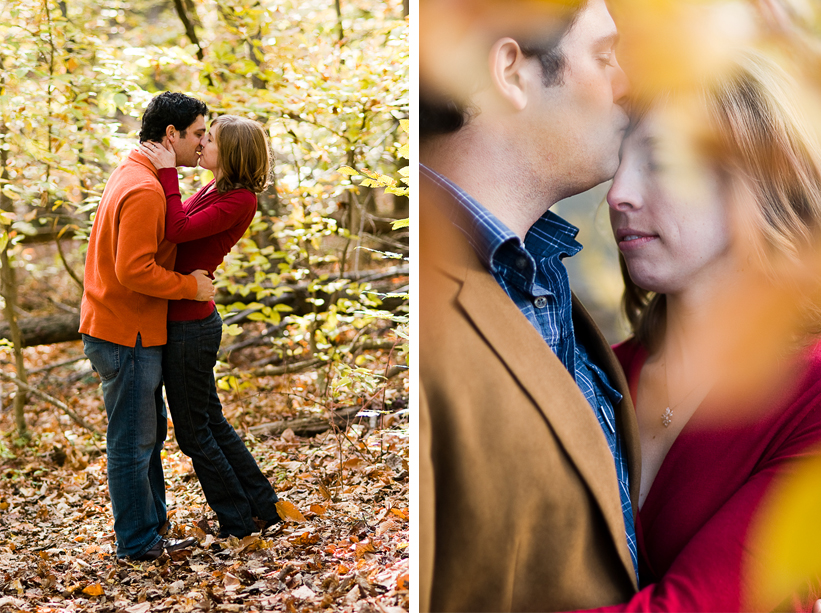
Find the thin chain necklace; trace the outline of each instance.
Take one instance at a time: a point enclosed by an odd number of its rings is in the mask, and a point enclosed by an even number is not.
[[[666,403],[667,405],[661,416],[661,421],[664,427],[667,428],[671,425],[674,417],[674,410],[677,409],[690,398],[691,398],[696,391],[700,389],[704,389],[703,385],[696,384],[685,394],[683,398],[674,404],[670,404],[669,389],[670,389],[666,358],[664,364],[664,374]]]

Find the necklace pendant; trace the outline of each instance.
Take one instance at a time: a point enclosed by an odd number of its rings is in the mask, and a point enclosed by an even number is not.
[[[673,411],[668,406],[661,416],[661,420],[664,427],[668,427],[671,425],[673,417]]]

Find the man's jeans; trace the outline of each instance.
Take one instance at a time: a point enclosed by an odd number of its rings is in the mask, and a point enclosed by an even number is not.
[[[143,348],[139,334],[135,347],[126,347],[83,334],[84,352],[100,376],[108,421],[107,433],[108,481],[114,519],[118,557],[139,557],[160,540],[158,530],[166,521],[165,485],[161,463],[161,451],[167,432],[167,416],[161,393],[162,361],[162,346]]]
[[[214,369],[222,335],[222,321],[215,309],[209,317],[199,320],[179,322],[168,321],[168,340],[163,353],[163,377],[177,441],[181,450],[190,457],[208,503],[217,515],[220,523],[220,536],[232,535],[242,537],[259,530],[252,520],[253,516],[271,523],[279,520],[275,506],[278,499],[274,490],[234,429],[225,419],[215,385]]]

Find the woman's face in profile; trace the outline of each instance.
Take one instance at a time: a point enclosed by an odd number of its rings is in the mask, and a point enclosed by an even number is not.
[[[720,279],[723,271],[733,264],[731,254],[731,234],[728,211],[717,174],[695,155],[691,142],[672,123],[665,125],[665,118],[660,110],[649,113],[626,138],[622,147],[619,167],[607,196],[612,227],[618,247],[625,260],[631,278],[639,287],[659,293],[676,294],[701,282]]]
[[[201,168],[213,171],[217,168],[218,154],[218,149],[216,139],[219,126],[212,123],[208,132],[202,137],[198,163]]]

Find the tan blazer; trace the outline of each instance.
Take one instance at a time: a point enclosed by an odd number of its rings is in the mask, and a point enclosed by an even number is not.
[[[420,194],[420,504],[420,611],[558,611],[597,607],[626,601],[638,589],[627,545],[614,460],[592,409],[562,363],[478,259],[462,234],[438,212],[437,202],[448,196],[423,179]],[[577,336],[625,398],[614,410],[627,450],[634,509],[637,501],[640,470],[638,433],[627,384],[611,349],[579,302],[574,297],[574,324]]]

